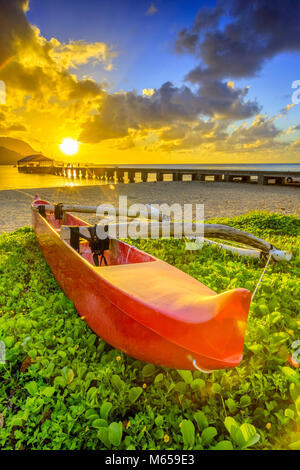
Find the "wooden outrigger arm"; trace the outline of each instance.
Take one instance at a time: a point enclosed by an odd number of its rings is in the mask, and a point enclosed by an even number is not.
[[[67,212],[86,213],[97,214],[99,211],[99,206],[71,205],[73,204],[61,204],[61,208],[62,212]],[[155,210],[148,204],[145,205],[149,210],[145,212],[140,212],[139,218],[140,217],[148,219],[153,219],[161,221],[165,218],[161,212]],[[114,215],[118,217],[123,216],[135,219],[138,216],[129,214],[127,209],[122,210],[118,208],[114,208]],[[44,205],[46,211],[55,211],[55,205],[51,204],[47,204],[49,205]],[[108,213],[111,208],[111,205],[107,204]],[[104,209],[106,205],[102,205],[102,209]]]
[[[157,238],[170,237],[174,238],[178,234],[186,238],[197,241],[202,241],[207,244],[213,244],[237,254],[248,256],[259,257],[263,254],[271,254],[274,261],[289,261],[291,258],[291,254],[279,250],[271,244],[248,233],[229,226],[212,224],[202,224],[190,223],[187,231],[184,222],[178,222],[166,221],[162,222],[156,221],[152,222],[135,220],[128,223],[126,222],[108,225],[111,234],[116,236],[110,238],[117,238],[123,227],[127,227],[131,223],[139,223],[141,228],[140,233],[136,233],[135,238],[152,238]],[[221,244],[207,239],[212,238],[237,242],[254,248],[254,250],[249,250],[235,246]],[[198,236],[199,230],[202,230],[204,240]],[[106,224],[104,218],[99,224]]]
[[[241,255],[259,257],[263,254],[271,254],[274,261],[289,261],[292,255],[285,251],[281,251],[268,242],[248,233],[229,226],[218,224],[208,224],[190,223],[188,224],[184,221],[173,221],[167,218],[163,213],[149,205],[147,205],[148,212],[139,212],[139,216],[131,215],[127,209],[121,210],[118,208],[114,208],[114,216],[119,217],[124,216],[133,219],[128,221],[113,223],[104,215],[97,225],[103,225],[108,226],[110,238],[121,238],[122,229],[126,228],[131,224],[139,224],[142,230],[135,233],[135,239],[140,238],[149,238],[176,237],[176,235],[194,240],[201,240],[208,244],[215,244],[220,247]],[[60,204],[60,210],[63,212],[98,213],[98,206],[89,206],[66,204]],[[236,246],[226,245],[210,240],[206,238],[211,238],[232,241],[254,248],[254,250],[249,250]],[[55,205],[50,204],[44,205],[45,211],[55,211]],[[203,234],[204,240],[199,237],[199,233]],[[79,229],[86,233],[86,229],[83,227]]]

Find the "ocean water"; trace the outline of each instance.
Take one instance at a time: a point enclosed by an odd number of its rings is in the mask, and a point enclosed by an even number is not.
[[[67,178],[60,176],[19,173],[17,168],[12,166],[0,165],[0,190],[22,189],[41,188],[53,187],[76,186],[97,185],[101,184],[101,181],[90,178],[79,178],[75,180],[74,178]]]
[[[17,168],[12,166],[0,165],[0,190],[22,189],[71,186],[80,186],[106,184],[106,182],[98,179],[88,178],[84,177],[75,179],[52,175],[42,175],[19,173]],[[283,171],[300,172],[300,164],[291,164],[217,164],[197,165],[193,164],[175,165],[115,165],[121,168],[146,168],[150,170],[155,168],[164,169],[186,169],[187,171],[193,169],[215,169],[238,170]],[[149,175],[149,181],[155,181],[155,175]],[[171,175],[166,175],[166,180],[171,179]],[[137,174],[136,181],[138,182],[140,179]]]

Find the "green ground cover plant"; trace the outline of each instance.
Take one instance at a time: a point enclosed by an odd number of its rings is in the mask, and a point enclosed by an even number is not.
[[[299,272],[300,226],[297,217],[259,212],[255,212],[231,219],[215,219],[214,222],[225,223],[247,231],[268,240],[279,248],[294,253],[291,262],[270,266],[251,307],[245,342],[243,363],[235,369],[219,371],[209,374],[199,372],[171,370],[137,361],[116,350],[97,337],[77,314],[72,303],[61,291],[38,247],[32,229],[26,228],[0,236],[0,339],[6,348],[6,362],[0,365],[0,449],[129,449],[300,449],[300,370],[290,362],[293,342],[300,339],[299,290]],[[133,242],[136,246],[178,267],[218,292],[242,286],[253,292],[264,265],[264,261],[239,257],[212,246],[206,246],[200,251],[186,252],[183,240],[141,240]]]

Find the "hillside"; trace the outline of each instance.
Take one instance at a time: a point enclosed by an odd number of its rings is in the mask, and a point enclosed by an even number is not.
[[[4,147],[0,146],[0,165],[15,165],[19,159],[23,156],[16,152],[8,149]]]
[[[35,150],[26,142],[19,139],[8,137],[0,137],[0,165],[5,165],[16,164],[18,160],[24,156],[40,153]]]

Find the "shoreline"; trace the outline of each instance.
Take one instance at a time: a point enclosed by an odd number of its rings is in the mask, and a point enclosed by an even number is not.
[[[237,183],[184,181],[180,182],[166,182],[155,182],[128,184],[123,183],[100,185],[47,187],[43,188],[32,188],[0,190],[0,233],[10,232],[27,225],[31,225],[30,203],[37,193],[43,199],[56,203],[60,202],[89,205],[97,205],[105,203],[118,204],[118,195],[127,196],[129,204],[138,203],[159,204],[166,203],[170,205],[175,203],[184,204],[204,204],[204,216],[206,220],[216,217],[230,217],[240,215],[255,210],[265,210],[290,215],[300,215],[299,187],[269,185],[265,186]],[[92,223],[96,223],[96,216],[86,213],[83,218]]]

